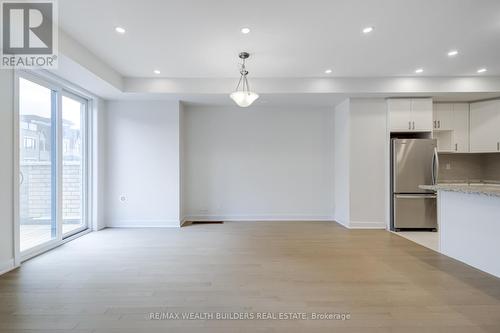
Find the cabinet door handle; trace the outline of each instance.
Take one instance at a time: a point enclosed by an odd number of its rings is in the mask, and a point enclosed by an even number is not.
[[[409,130],[411,130],[411,121],[409,121]]]
[[[438,128],[440,128],[440,120],[438,120]]]
[[[437,129],[436,121],[435,119],[433,123],[435,129],[436,127]]]
[[[500,151],[500,142],[497,142],[497,151]]]
[[[415,122],[413,122],[413,130],[415,130]]]
[[[459,144],[455,143],[455,151],[458,151],[458,145]]]

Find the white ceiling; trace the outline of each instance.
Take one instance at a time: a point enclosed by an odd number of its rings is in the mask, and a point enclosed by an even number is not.
[[[410,76],[417,67],[423,67],[425,76],[462,76],[475,75],[478,68],[487,66],[488,72],[481,75],[500,75],[500,0],[311,0],[307,1],[283,0],[171,0],[167,1],[155,0],[59,0],[59,20],[62,29],[123,75],[127,77],[153,77],[152,69],[160,69],[164,77],[182,78],[203,77],[234,77],[238,75],[238,52],[244,50],[253,53],[248,65],[250,77],[323,77],[325,68],[333,68],[332,77],[361,77]],[[362,27],[375,26],[375,31],[369,35],[361,34]],[[451,59],[445,54],[452,49],[461,51],[457,57]],[[114,31],[115,26],[123,26],[128,32],[121,36]],[[253,30],[247,36],[240,33],[240,27],[249,27]]]

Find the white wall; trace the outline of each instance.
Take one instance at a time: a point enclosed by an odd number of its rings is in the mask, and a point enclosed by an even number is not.
[[[104,143],[106,154],[105,190],[105,209],[104,216],[107,226],[179,226],[180,220],[180,189],[179,128],[179,103],[162,101],[112,101],[107,103],[106,117],[105,122],[106,126]],[[124,202],[119,201],[122,194],[128,199]]]
[[[350,225],[350,172],[349,168],[350,164],[350,100],[347,99],[335,107],[334,116],[334,176],[334,213],[335,221],[347,227]]]
[[[2,69],[0,72],[0,154],[1,158],[0,169],[0,274],[6,270],[12,267],[14,255],[13,250],[13,152],[13,121],[14,107],[13,105],[14,85],[13,71]]]
[[[331,220],[333,211],[333,109],[310,109],[270,108],[254,107],[247,109],[235,107],[190,107],[185,110],[185,137],[186,207],[187,213],[192,219],[261,220]]]
[[[106,161],[106,146],[99,143],[103,142],[106,135],[106,109],[107,105],[106,101],[97,97],[92,116],[93,123],[92,124],[92,146],[93,150],[92,163],[92,189],[93,193],[92,202],[93,207],[92,226],[92,230],[100,230],[106,226],[104,217],[105,201],[105,183]]]
[[[179,189],[180,205],[180,216],[181,224],[185,221],[186,213],[186,205],[185,203],[187,198],[186,185],[185,159],[185,138],[186,134],[185,111],[186,107],[185,107],[184,103],[180,102],[179,105],[179,155],[180,185]]]
[[[387,203],[388,199],[387,186],[388,182],[386,168],[388,161],[387,107],[385,99],[370,99],[352,98],[343,102],[335,107],[335,137],[334,141],[335,177],[334,186],[335,220],[346,227],[353,228],[385,228],[387,224]]]
[[[386,205],[387,199],[386,190],[388,180],[386,176],[386,167],[388,158],[387,105],[385,99],[350,99],[350,169],[350,228],[386,228]]]

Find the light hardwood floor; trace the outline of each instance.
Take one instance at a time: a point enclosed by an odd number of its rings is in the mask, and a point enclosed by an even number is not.
[[[500,332],[500,280],[383,230],[348,230],[330,222],[234,222],[217,225],[193,225],[178,229],[108,229],[87,235],[27,262],[19,269],[0,277],[0,332],[6,332],[140,332],[435,332]],[[273,320],[235,320],[217,321],[149,320],[150,312],[327,312],[350,313],[351,319],[343,321],[319,320],[277,321]]]

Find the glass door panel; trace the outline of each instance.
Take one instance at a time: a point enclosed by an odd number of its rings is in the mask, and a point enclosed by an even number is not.
[[[20,223],[20,252],[25,251],[48,242],[56,238],[57,234],[56,215],[56,177],[55,170],[56,162],[55,127],[56,113],[55,109],[56,99],[56,92],[46,87],[20,77],[19,84],[19,122],[20,165],[19,211]]]
[[[62,224],[63,236],[69,235],[87,228],[85,216],[85,186],[86,182],[85,171],[85,130],[86,101],[64,94],[62,97],[62,200]]]

